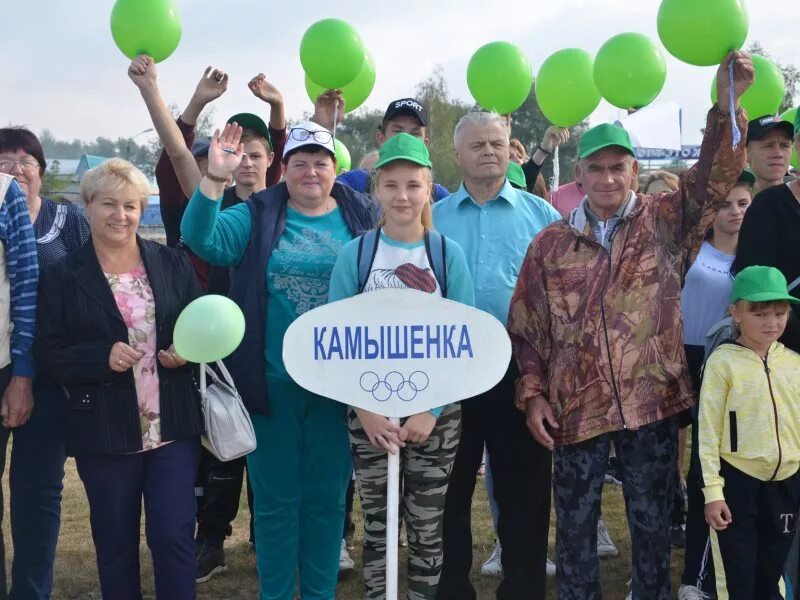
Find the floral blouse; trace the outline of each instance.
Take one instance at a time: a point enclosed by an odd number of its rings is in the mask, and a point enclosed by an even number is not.
[[[105,274],[119,310],[128,329],[128,344],[143,355],[139,361],[133,368],[133,372],[138,400],[143,447],[143,451],[154,449],[164,444],[161,440],[160,419],[159,380],[157,368],[156,325],[154,298],[143,263],[139,265],[130,272],[121,274]]]

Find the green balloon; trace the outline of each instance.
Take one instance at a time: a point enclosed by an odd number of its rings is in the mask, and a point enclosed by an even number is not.
[[[112,36],[116,44],[126,57],[132,59],[141,54],[147,54],[157,62],[162,61],[171,55],[177,47],[181,38],[182,29],[179,15],[173,0],[117,0],[112,10],[110,20]]]
[[[775,115],[779,109],[785,94],[785,81],[782,71],[770,60],[762,56],[753,54],[751,56],[755,70],[755,79],[752,85],[745,91],[740,100],[740,104],[747,112],[749,118],[753,119],[767,115]],[[717,103],[717,80],[715,75],[713,80],[711,94],[712,102]]]
[[[530,94],[532,83],[532,69],[527,57],[516,45],[507,42],[497,41],[482,46],[474,53],[467,66],[467,83],[474,100],[485,109],[492,110],[504,115],[512,113],[522,105]]]
[[[616,107],[624,109],[633,108],[638,109],[648,105],[656,98],[663,88],[666,78],[666,62],[658,47],[648,37],[638,33],[622,33],[611,38],[601,46],[594,60],[594,81],[603,98]]]
[[[336,172],[337,176],[343,171],[349,171],[351,167],[351,156],[349,151],[345,145],[337,138],[334,141],[335,152],[337,163],[337,168]]]
[[[376,77],[374,63],[371,54],[367,50],[361,71],[353,81],[340,89],[345,102],[345,113],[351,112],[359,107],[366,101],[374,87]],[[318,96],[330,89],[317,84],[306,73],[305,78],[305,85],[307,93],[312,102],[315,102]]]
[[[790,163],[796,169],[800,169],[800,159],[798,156],[798,141],[797,135],[795,135],[792,147],[792,153]],[[797,106],[786,111],[780,115],[781,120],[790,122],[790,123],[794,124],[798,109]]]
[[[239,306],[227,297],[212,294],[199,297],[185,307],[176,321],[173,337],[176,352],[188,361],[198,363],[211,363],[224,358],[232,353],[242,341],[245,330],[245,318]]]
[[[657,26],[659,37],[668,52],[683,62],[698,66],[718,65],[730,51],[740,49],[744,43],[747,36],[749,23],[743,0],[662,0],[658,13]]]
[[[598,107],[601,97],[594,82],[592,57],[584,50],[571,48],[557,51],[545,60],[541,66],[535,82],[535,91],[538,104],[545,117],[553,124],[560,127],[572,127],[585,119]]]
[[[341,19],[329,18],[314,23],[304,34],[300,46],[300,58],[304,71],[315,82],[326,89],[340,89],[354,80],[362,69],[365,59],[365,49],[359,34],[351,25]]]

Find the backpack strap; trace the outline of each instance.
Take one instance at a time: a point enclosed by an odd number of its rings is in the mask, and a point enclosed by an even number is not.
[[[433,230],[426,230],[424,238],[427,256],[432,269],[441,289],[442,297],[447,298],[447,280],[446,257],[446,246],[445,237]]]
[[[800,285],[800,276],[799,276],[787,285],[787,290],[790,294],[794,289]]]
[[[381,227],[369,230],[359,238],[358,252],[357,256],[358,274],[358,294],[362,293],[367,282],[377,250]]]

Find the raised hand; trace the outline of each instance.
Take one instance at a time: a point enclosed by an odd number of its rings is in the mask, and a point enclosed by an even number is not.
[[[209,147],[207,172],[217,178],[227,178],[240,164],[244,152],[243,145],[240,141],[243,129],[236,123],[226,124],[221,133],[218,128],[214,133]]]
[[[229,78],[226,72],[208,66],[205,70],[203,75],[197,85],[192,99],[200,103],[204,106],[209,103],[217,99],[224,94],[227,88]]]
[[[261,100],[271,105],[283,103],[283,98],[281,93],[275,85],[269,81],[263,73],[259,73],[248,82],[248,87],[255,96]]]
[[[133,82],[140,90],[149,87],[155,86],[157,81],[157,73],[155,63],[152,58],[147,55],[141,54],[134,59],[129,66],[128,71],[128,75]]]
[[[553,153],[561,144],[566,143],[569,139],[569,129],[555,126],[551,126],[546,129],[541,145],[541,147],[545,152]]]
[[[742,51],[735,51],[728,54],[719,67],[717,73],[717,105],[724,112],[728,112],[730,108],[730,86],[729,67],[732,60],[734,67],[733,92],[735,108],[739,108],[739,100],[746,90],[751,86],[755,79],[755,69],[750,55]],[[751,115],[752,118],[759,115]]]
[[[330,131],[334,131],[334,112],[336,112],[336,124],[341,123],[344,118],[344,112],[345,104],[340,90],[329,90],[318,96],[315,105],[315,111],[311,120],[324,127]]]

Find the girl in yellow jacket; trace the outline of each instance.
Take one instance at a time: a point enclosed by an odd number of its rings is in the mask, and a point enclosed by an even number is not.
[[[716,576],[718,600],[759,600],[781,598],[778,588],[784,564],[797,526],[800,489],[800,356],[777,341],[784,331],[789,315],[789,303],[800,303],[788,293],[786,279],[776,268],[753,266],[740,271],[734,282],[730,310],[740,332],[735,342],[723,344],[712,353],[705,366],[699,404],[699,453],[703,479],[706,521],[711,528],[710,540]]]

